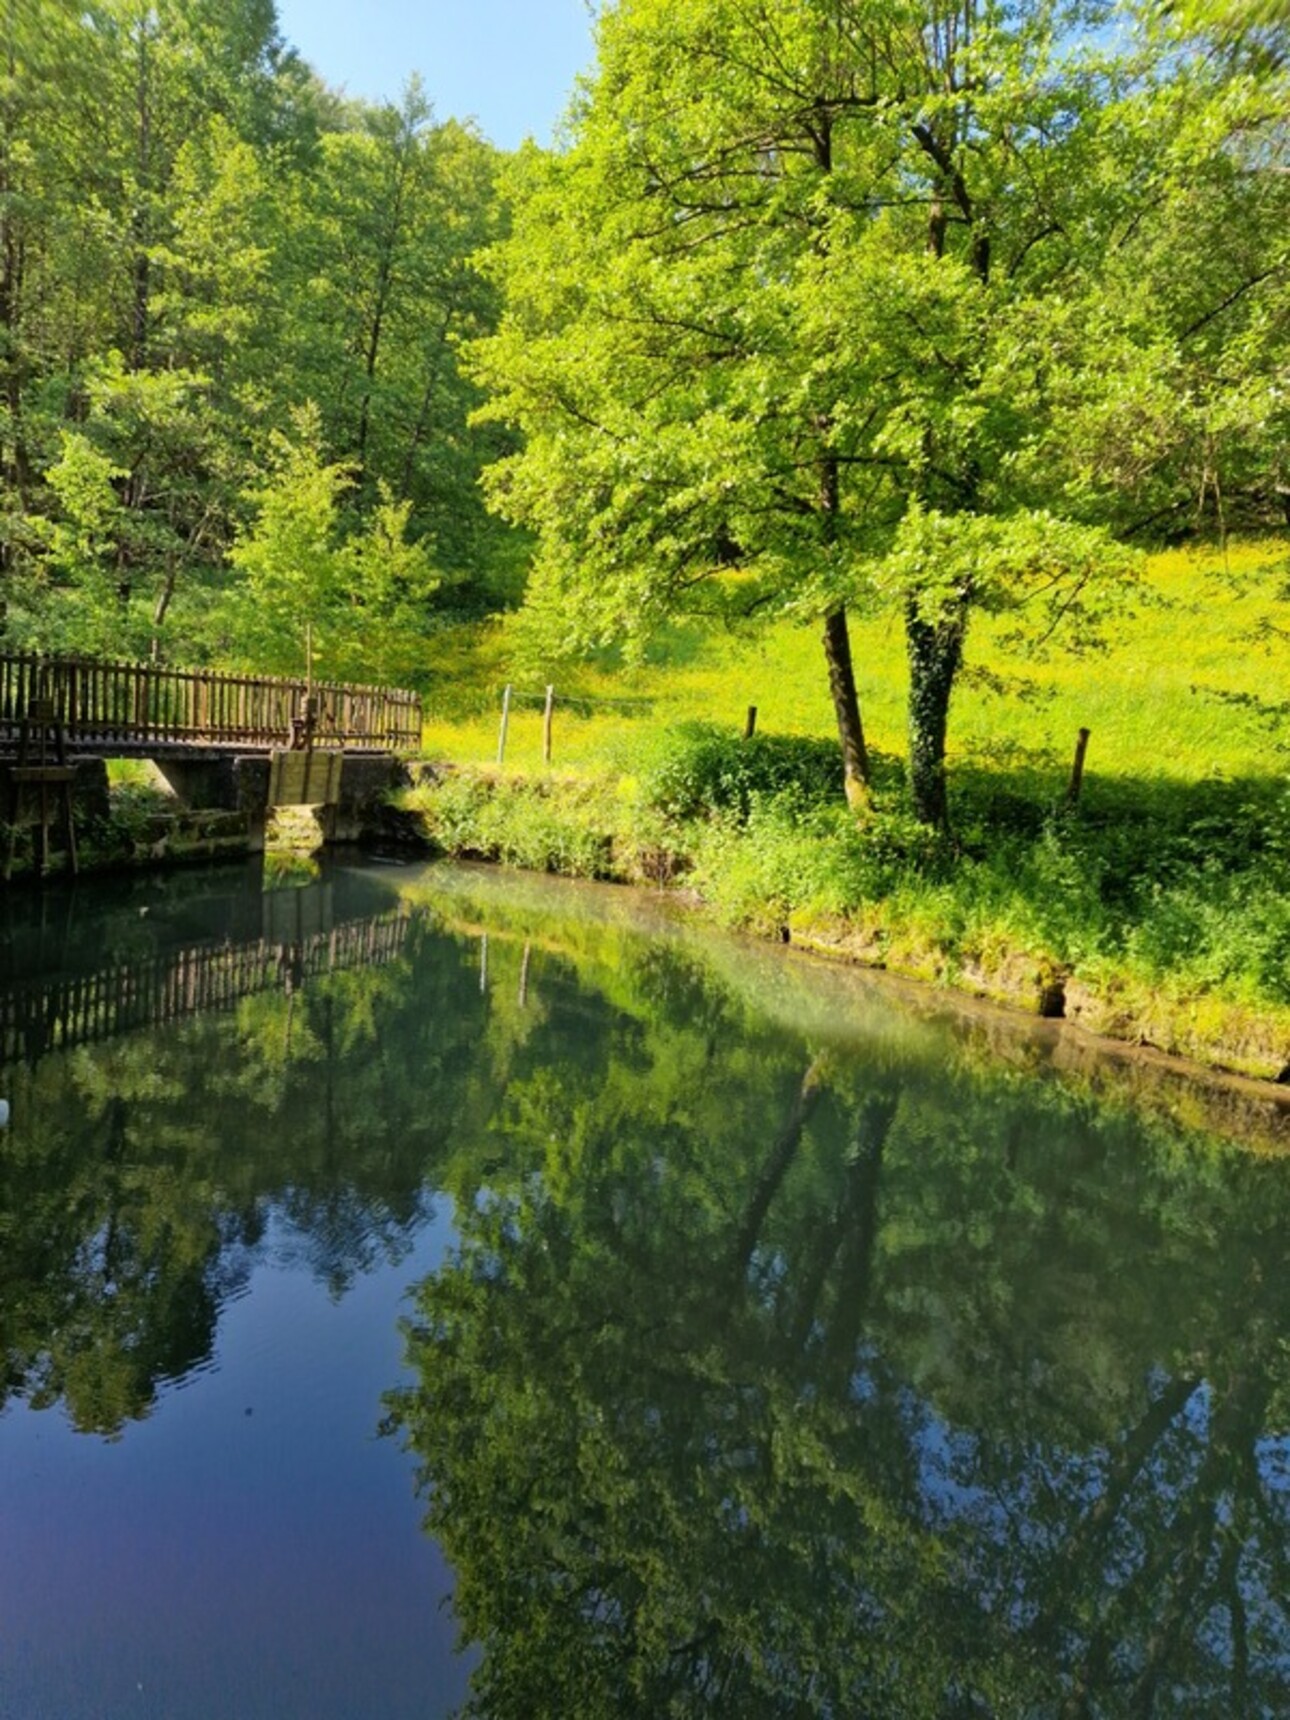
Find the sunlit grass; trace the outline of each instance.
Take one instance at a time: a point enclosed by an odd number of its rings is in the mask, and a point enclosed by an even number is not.
[[[1090,728],[1089,774],[1181,781],[1268,774],[1285,769],[1290,695],[1290,542],[1268,541],[1153,555],[1134,614],[1116,618],[1105,649],[1075,655],[1056,644],[1033,654],[1002,642],[1012,625],[1008,617],[978,619],[969,640],[966,671],[951,715],[950,758],[1064,776],[1080,726]],[[683,626],[656,643],[643,667],[582,666],[556,674],[553,770],[633,775],[667,727],[693,719],[741,730],[748,705],[757,705],[759,729],[778,733],[829,735],[832,721],[818,628],[782,623],[755,635]],[[503,686],[515,686],[504,761],[510,770],[542,771],[542,681],[515,668],[506,623],[445,631],[427,706],[426,751],[464,764],[496,761]],[[852,620],[853,649],[867,735],[876,749],[903,754],[907,676],[900,618],[888,614]]]

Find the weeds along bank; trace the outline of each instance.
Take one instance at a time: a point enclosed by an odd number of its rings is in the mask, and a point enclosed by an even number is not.
[[[856,629],[868,728],[878,747],[874,813],[859,821],[846,809],[812,632],[786,628],[753,650],[734,636],[677,636],[633,676],[605,667],[584,673],[579,689],[607,699],[594,723],[558,706],[554,769],[543,767],[536,716],[512,728],[506,772],[481,762],[496,753],[500,641],[473,637],[458,680],[441,687],[429,740],[435,755],[458,762],[407,797],[430,838],[445,851],[574,876],[681,885],[697,893],[724,922],[1031,1009],[1061,1012],[1095,1030],[1259,1076],[1278,1077],[1290,1064],[1290,616],[1285,544],[1155,556],[1141,607],[1094,656],[1022,656],[1000,630],[982,627],[953,724],[960,746],[952,766],[953,838],[942,840],[904,812],[902,650],[879,617]],[[1089,772],[1077,808],[1064,806],[1071,746],[1083,725],[1093,730]],[[739,737],[746,704],[758,703],[764,729],[813,731]],[[643,714],[614,713],[609,698],[647,698]]]

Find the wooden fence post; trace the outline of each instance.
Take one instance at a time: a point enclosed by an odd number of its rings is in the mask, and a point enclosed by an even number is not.
[[[550,764],[552,755],[552,724],[554,697],[555,690],[553,685],[548,685],[546,689],[546,695],[543,720],[543,758],[545,763]]]
[[[1073,807],[1078,803],[1082,785],[1085,761],[1090,732],[1089,728],[1081,727],[1079,731],[1066,798],[1068,806]]]
[[[744,731],[744,739],[750,739],[755,735],[758,707],[751,704],[747,709]]]
[[[511,684],[507,684],[504,689],[497,759],[498,766],[503,765],[507,736],[509,715],[512,692]]]

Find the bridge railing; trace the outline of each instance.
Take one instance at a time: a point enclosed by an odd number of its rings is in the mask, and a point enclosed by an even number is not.
[[[406,947],[413,914],[403,906],[389,913],[319,932],[292,943],[258,940],[241,944],[194,946],[81,975],[46,976],[0,988],[0,1067],[24,1061],[33,1066],[49,1051],[103,1041],[143,1027],[161,1025],[187,1016],[231,1008],[244,998],[270,990],[293,988],[332,972],[385,965],[399,959]]]
[[[242,745],[265,748],[288,745],[304,693],[312,694],[315,714],[313,740],[318,745],[396,751],[413,749],[421,743],[421,700],[407,690],[198,670],[76,656],[0,653],[0,733],[14,734],[34,701],[48,701],[71,741],[102,747],[116,742],[137,751],[148,745]]]

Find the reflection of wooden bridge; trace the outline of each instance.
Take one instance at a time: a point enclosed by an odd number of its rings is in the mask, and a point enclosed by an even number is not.
[[[420,745],[421,705],[418,695],[404,690],[174,668],[159,665],[22,653],[0,655],[0,752],[15,753],[34,706],[48,712],[72,751],[104,757],[139,756],[156,757],[268,752],[298,744],[307,710],[310,741],[319,747],[372,752],[404,752]]]
[[[335,926],[295,941],[254,940],[239,944],[199,945],[83,974],[42,976],[29,983],[17,982],[0,991],[0,1066],[24,1061],[32,1065],[49,1051],[108,1040],[120,1034],[206,1012],[228,1009],[244,998],[275,989],[292,992],[308,981],[333,972],[387,964],[403,953],[412,914],[402,908],[386,914]]]

